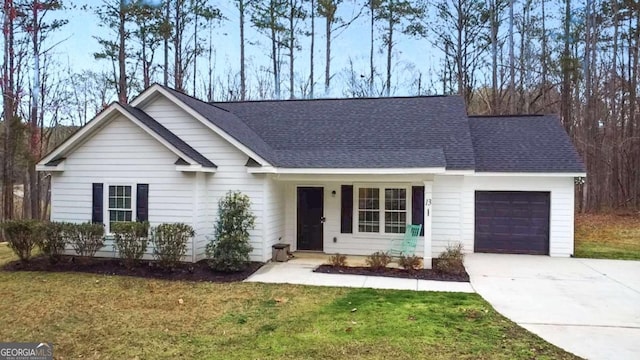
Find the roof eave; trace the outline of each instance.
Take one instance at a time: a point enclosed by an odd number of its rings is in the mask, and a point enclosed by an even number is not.
[[[473,176],[485,176],[508,177],[516,177],[520,176],[529,177],[586,177],[588,173],[584,172],[526,172],[508,172],[486,171],[487,172],[479,171],[473,172]]]
[[[397,175],[432,174],[442,174],[446,171],[445,167],[426,167],[404,168],[293,168],[271,167],[266,167],[247,167],[247,172],[251,174],[284,174],[307,175],[360,175],[364,174],[369,175]]]

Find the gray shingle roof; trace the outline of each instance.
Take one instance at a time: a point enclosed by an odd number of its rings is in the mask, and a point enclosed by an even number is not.
[[[584,166],[556,116],[527,116],[467,117],[462,97],[453,96],[413,97],[230,102],[209,104],[166,87],[171,94],[242,144],[275,166],[291,168],[394,168],[443,167],[455,170],[472,170],[488,172],[584,172]]]
[[[446,163],[444,153],[441,149],[398,149],[382,150],[378,149],[366,150],[356,149],[328,150],[323,149],[319,150],[276,150],[279,166],[287,168],[321,168],[325,167],[340,168],[409,168],[432,167],[445,167]],[[321,164],[331,163],[331,166],[321,166]]]
[[[547,116],[512,116],[490,117],[470,117],[469,121],[475,152],[476,171],[481,172],[585,172],[584,165],[563,128],[557,116],[545,115]]]
[[[194,149],[189,145],[143,111],[137,108],[127,105],[122,105],[122,107],[146,126],[181,152],[204,167],[216,168],[215,164]]]
[[[387,167],[440,167],[444,165],[449,169],[474,169],[474,159],[472,143],[463,99],[456,96],[436,96],[432,97],[415,97],[360,99],[334,99],[213,103],[216,107],[228,110],[260,136],[273,151],[272,161],[276,166],[289,167],[339,168],[352,167],[366,168]],[[254,143],[245,143],[249,148]]]

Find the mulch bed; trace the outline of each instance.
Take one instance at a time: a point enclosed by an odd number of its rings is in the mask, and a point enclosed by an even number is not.
[[[380,270],[374,270],[368,267],[352,267],[348,266],[344,267],[338,267],[331,265],[321,265],[313,271],[315,272],[333,274],[347,274],[354,275],[377,276],[415,279],[444,281],[465,282],[469,282],[469,277],[465,270],[464,274],[457,275],[440,272],[433,269],[409,270],[394,268],[387,268]]]
[[[31,271],[54,272],[74,272],[104,275],[112,275],[180,281],[217,282],[221,283],[242,281],[259,269],[265,263],[257,262],[251,262],[246,270],[234,273],[216,272],[211,269],[205,260],[194,263],[180,263],[176,269],[169,271],[158,267],[156,262],[148,261],[142,261],[130,270],[124,267],[121,259],[103,258],[80,258],[72,256],[63,256],[59,262],[52,265],[46,257],[42,256],[31,259],[27,264],[18,261],[13,261],[0,268],[5,271]]]

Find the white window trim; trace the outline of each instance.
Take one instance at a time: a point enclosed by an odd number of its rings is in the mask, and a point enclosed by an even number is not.
[[[402,183],[363,183],[361,184],[354,184],[353,199],[353,234],[358,237],[382,237],[386,238],[396,236],[403,236],[405,233],[389,233],[385,232],[385,208],[384,210],[385,202],[385,188],[402,189],[406,189],[406,218],[407,224],[411,223],[412,215],[412,198],[411,194],[412,188],[410,184]],[[378,188],[380,191],[380,209],[378,209],[380,216],[380,225],[379,223],[380,232],[359,232],[359,188]]]
[[[103,183],[103,221],[105,228],[105,236],[111,236],[114,234],[110,231],[109,202],[109,186],[131,186],[131,201],[132,221],[136,221],[137,216],[136,212],[137,208],[136,200],[137,202],[137,184],[115,182],[113,183]]]

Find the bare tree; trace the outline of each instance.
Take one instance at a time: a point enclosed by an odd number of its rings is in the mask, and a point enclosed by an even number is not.
[[[278,100],[281,96],[281,69],[282,61],[280,52],[284,45],[287,38],[287,28],[283,22],[287,17],[288,0],[263,0],[255,3],[252,12],[252,22],[256,30],[267,36],[270,42],[270,55],[275,96]]]

